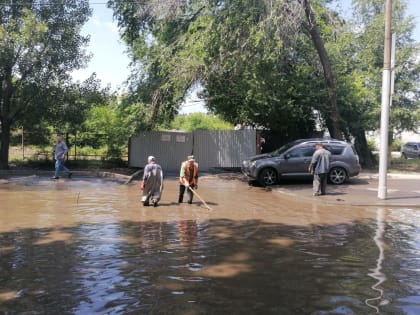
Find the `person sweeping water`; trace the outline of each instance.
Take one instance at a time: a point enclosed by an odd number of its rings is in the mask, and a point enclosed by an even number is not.
[[[189,155],[186,161],[182,162],[180,170],[180,185],[178,203],[182,203],[185,190],[187,190],[188,198],[188,204],[192,204],[193,197],[194,195],[192,189],[198,189],[198,163],[196,163],[193,155]]]
[[[183,196],[186,189],[189,197],[187,203],[192,204],[194,194],[204,205],[208,210],[212,210],[212,209],[197,192],[198,184],[198,164],[196,163],[193,155],[189,155],[187,160],[181,164],[180,175],[180,187],[178,203],[183,203]]]
[[[162,169],[160,165],[156,163],[156,158],[153,156],[148,156],[148,164],[144,168],[143,180],[142,181],[140,187],[142,191],[142,195],[141,200],[144,206],[149,206],[151,201],[154,207],[157,207],[159,202],[161,198],[163,187],[163,173]]]

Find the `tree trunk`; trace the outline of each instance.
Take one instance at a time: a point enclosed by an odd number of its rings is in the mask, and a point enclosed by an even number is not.
[[[340,122],[340,118],[337,106],[336,88],[332,71],[331,64],[317,25],[315,15],[310,3],[310,0],[301,0],[302,5],[303,4],[308,23],[308,29],[313,43],[316,49],[323,68],[324,77],[327,88],[329,106],[325,114],[325,118],[327,127],[332,138],[343,139],[343,137],[339,123]]]
[[[4,70],[4,75],[1,79],[0,84],[0,116],[1,128],[0,161],[0,169],[8,169],[9,156],[10,134],[12,122],[12,118],[10,116],[11,103],[12,95],[14,90],[12,82],[12,68],[7,66]]]
[[[7,118],[3,118],[1,124],[1,136],[0,157],[0,169],[8,169],[9,155],[10,133],[11,125]]]
[[[152,115],[150,121],[149,127],[152,131],[155,128],[158,122],[158,118],[159,110],[162,100],[162,93],[160,89],[158,89],[154,91],[152,98]]]
[[[361,129],[352,132],[355,138],[355,147],[359,156],[360,164],[365,167],[370,168],[375,166],[376,162],[374,157],[371,151],[369,150],[367,141],[365,133],[365,131]]]

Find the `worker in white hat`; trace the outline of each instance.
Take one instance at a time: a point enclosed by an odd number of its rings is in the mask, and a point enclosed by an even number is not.
[[[158,204],[158,203],[161,198],[163,187],[163,174],[162,169],[160,165],[156,163],[156,158],[153,156],[148,156],[148,164],[144,168],[143,179],[141,183],[141,190],[143,191],[141,200],[144,206],[149,206],[150,200],[155,208]]]

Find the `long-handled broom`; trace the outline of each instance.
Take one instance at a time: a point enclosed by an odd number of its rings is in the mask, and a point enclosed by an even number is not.
[[[213,209],[209,206],[208,205],[200,196],[196,191],[189,186],[188,187],[199,200],[200,198],[200,200],[208,210],[212,210]]]

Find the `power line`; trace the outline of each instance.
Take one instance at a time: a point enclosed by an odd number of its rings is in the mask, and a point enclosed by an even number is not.
[[[16,3],[0,2],[0,6],[6,7],[7,6],[11,7],[12,6],[30,6],[34,5],[41,6],[51,6],[54,4],[47,2],[22,2]],[[89,5],[106,5],[109,3],[107,2],[89,2]],[[127,3],[139,3],[139,1],[124,1]],[[55,2],[54,5],[58,4],[62,4],[65,5],[65,3],[63,2]]]

